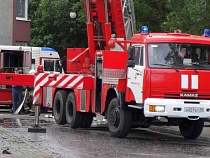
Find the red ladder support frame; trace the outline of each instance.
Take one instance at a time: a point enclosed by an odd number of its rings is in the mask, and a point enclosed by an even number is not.
[[[121,0],[107,0],[107,5],[105,0],[84,0],[84,5],[85,5],[87,24],[86,22],[87,27],[88,41],[89,50],[92,61],[95,61],[95,53],[97,49],[97,44],[99,43],[103,43],[105,47],[103,48],[110,51],[110,48],[108,44],[112,34],[115,34],[115,38],[124,38],[126,41],[126,36],[125,32],[124,21],[123,17]],[[101,26],[100,27],[101,32],[101,37],[97,36],[95,25]],[[107,10],[105,9],[107,6]]]

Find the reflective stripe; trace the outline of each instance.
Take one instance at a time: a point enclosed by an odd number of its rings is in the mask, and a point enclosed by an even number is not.
[[[181,75],[181,88],[188,88],[188,75]]]
[[[83,81],[84,76],[67,75],[63,75],[51,74],[40,73],[35,77],[35,81],[33,98],[33,104],[39,104],[41,103],[40,96],[41,91],[40,87],[45,86],[53,86],[61,88],[70,88],[74,87],[75,88],[82,89],[84,84]],[[49,78],[50,77],[57,77],[56,80],[54,80],[50,81]]]
[[[192,75],[191,78],[192,82],[191,83],[191,88],[194,89],[198,89],[198,75]]]

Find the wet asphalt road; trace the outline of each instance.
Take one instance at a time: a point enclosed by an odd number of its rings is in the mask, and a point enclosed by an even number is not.
[[[149,158],[193,158],[210,157],[210,123],[206,122],[206,125],[202,134],[197,140],[187,140],[182,137],[176,127],[158,127],[152,126],[147,129],[132,129],[131,133],[126,138],[122,139],[110,137],[108,130],[105,123],[102,119],[102,117],[98,117],[93,123],[91,128],[85,129],[71,129],[66,125],[60,126],[55,123],[53,118],[45,118],[46,114],[41,114],[39,124],[41,128],[46,128],[46,133],[34,133],[28,132],[28,128],[31,128],[34,124],[34,117],[26,115],[13,115],[6,112],[0,112],[0,150],[4,150],[8,148],[11,154],[4,154],[0,153],[0,158],[8,157],[12,157],[16,158],[20,157],[25,158],[35,157],[37,158],[41,157],[46,158],[116,158],[142,158],[140,157]]]

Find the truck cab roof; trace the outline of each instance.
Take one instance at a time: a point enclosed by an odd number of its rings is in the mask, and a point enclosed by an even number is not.
[[[145,34],[139,33],[134,35],[131,40],[134,43],[142,43],[140,44],[149,43],[155,43],[159,42],[162,43],[167,42],[173,43],[173,42],[177,43],[181,42],[182,43],[193,43],[206,44],[210,44],[210,39],[209,37],[193,35],[189,34],[181,33],[151,33]]]

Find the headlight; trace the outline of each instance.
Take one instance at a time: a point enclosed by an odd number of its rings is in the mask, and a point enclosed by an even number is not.
[[[149,112],[165,112],[165,106],[161,105],[149,105]]]

